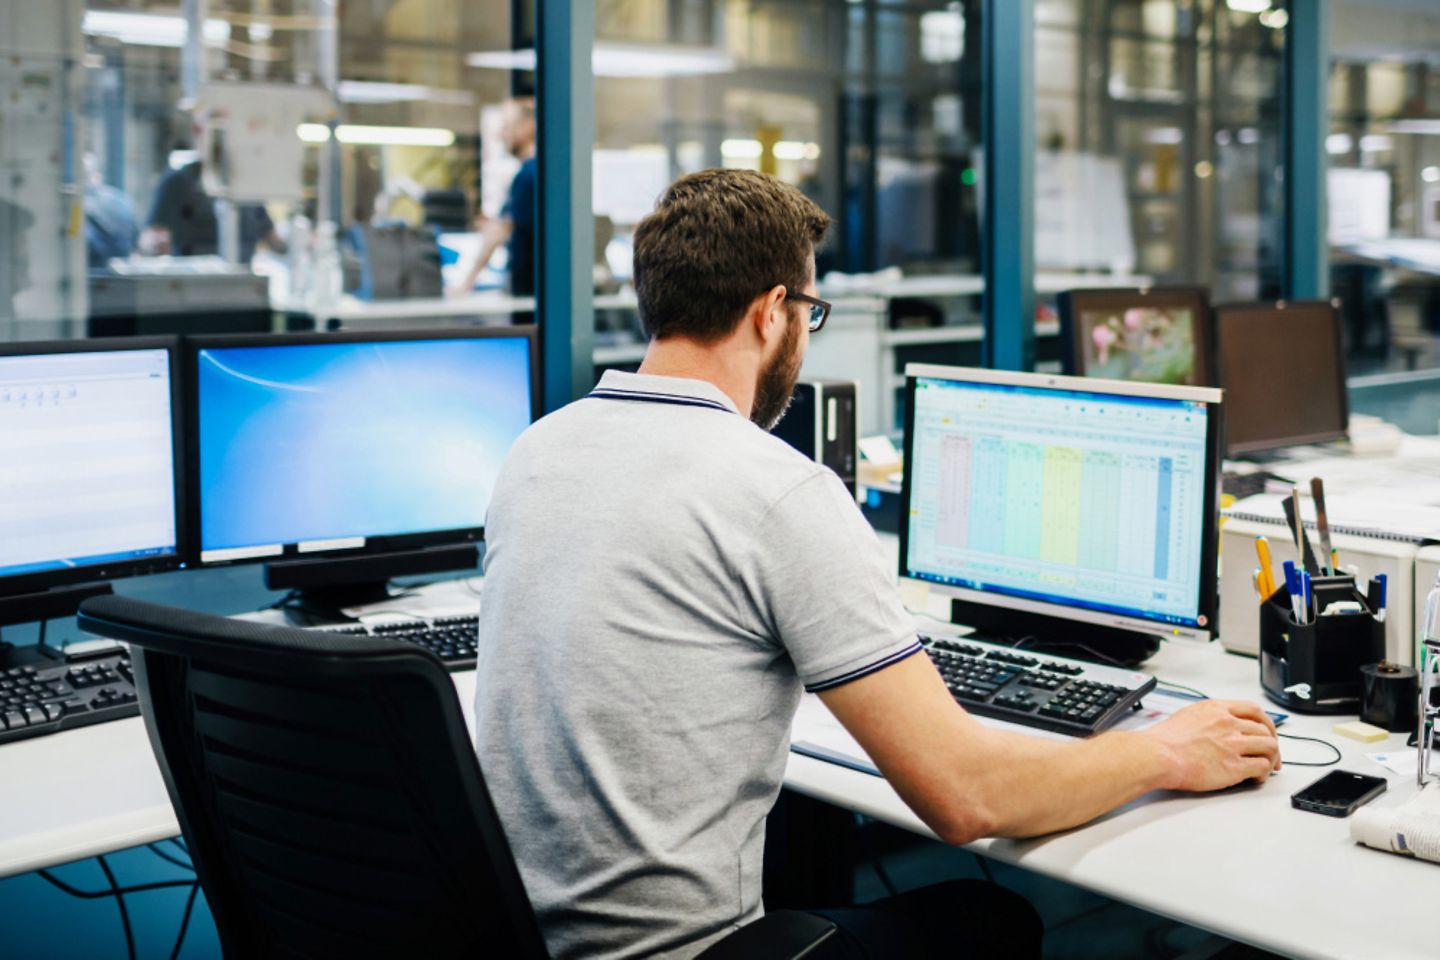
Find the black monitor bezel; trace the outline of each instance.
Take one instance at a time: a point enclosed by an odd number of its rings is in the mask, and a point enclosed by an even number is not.
[[[1212,640],[1218,636],[1219,532],[1223,446],[1224,398],[1210,405],[1213,409],[1207,421],[1205,503],[1200,564],[1201,581],[1196,627],[1187,629],[1204,630]],[[897,574],[901,580],[914,579],[907,566],[913,475],[915,396],[918,376],[907,371],[905,383],[905,418],[903,440],[903,461],[906,467],[902,474]],[[1053,614],[1016,611],[1002,604],[985,604],[979,601],[955,599],[954,606],[960,608],[967,606],[982,608],[1007,616],[1030,627],[1040,624],[1061,630],[1089,622]],[[1127,613],[1125,619],[1148,624],[1143,631],[1162,638],[1175,634],[1176,625]],[[1066,384],[1061,389],[1088,390],[1094,386]],[[996,592],[997,599],[1009,596]],[[1102,381],[1106,383],[1125,383],[1121,381]],[[1106,393],[1117,393],[1113,390],[1100,390]]]
[[[297,346],[348,343],[433,341],[440,340],[525,339],[529,345],[531,394],[530,419],[533,424],[542,410],[541,362],[538,329],[534,324],[478,327],[431,328],[420,330],[349,331],[211,335],[184,337],[186,472],[187,528],[190,532],[187,557],[196,567],[209,568],[242,564],[363,557],[436,546],[483,542],[484,526],[418,533],[367,537],[364,547],[300,553],[295,544],[285,544],[282,553],[265,556],[202,560],[199,441],[198,356],[200,350],[276,346]]]
[[[176,336],[130,337],[0,343],[0,357],[90,353],[108,353],[163,349],[167,352],[170,382],[170,402],[172,445],[172,485],[176,542],[173,553],[106,563],[12,575],[0,575],[0,597],[21,595],[84,582],[105,581],[181,569],[188,561],[188,537],[185,472],[186,440],[183,421],[183,392],[180,338]]]
[[[1325,315],[1330,323],[1336,364],[1334,382],[1338,392],[1339,424],[1335,429],[1304,434],[1293,434],[1235,444],[1226,436],[1226,455],[1232,456],[1262,452],[1309,444],[1327,443],[1347,437],[1350,411],[1346,378],[1342,323],[1337,300],[1275,300],[1220,304],[1213,307],[1216,351],[1217,384],[1223,388],[1225,376],[1221,340],[1222,316],[1250,314],[1272,315],[1278,312],[1312,312]]]
[[[1201,286],[1170,286],[1143,288],[1095,288],[1062,291],[1058,296],[1057,303],[1060,322],[1060,349],[1063,373],[1073,376],[1090,376],[1085,369],[1079,317],[1083,311],[1121,309],[1138,306],[1171,307],[1183,306],[1191,308],[1196,328],[1194,340],[1200,354],[1196,359],[1200,381],[1190,386],[1218,386],[1217,341],[1208,288]]]

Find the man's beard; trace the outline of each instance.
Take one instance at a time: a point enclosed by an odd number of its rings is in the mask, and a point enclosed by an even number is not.
[[[768,432],[778,422],[788,408],[799,374],[801,363],[799,345],[800,323],[792,318],[787,325],[780,344],[774,356],[757,378],[755,394],[750,419]]]

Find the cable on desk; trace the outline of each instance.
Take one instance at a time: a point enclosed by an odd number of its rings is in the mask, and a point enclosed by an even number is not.
[[[115,901],[119,912],[127,947],[127,955],[130,960],[136,960],[137,955],[136,951],[134,934],[128,909],[124,899],[124,895],[113,872],[103,854],[96,858],[115,897]]]
[[[187,933],[195,902],[201,888],[196,884],[192,889],[188,897],[175,943],[169,956],[169,960],[178,960],[179,955]]]
[[[1281,758],[1284,765],[1307,767],[1328,767],[1337,764],[1343,759],[1343,755],[1339,748],[1329,742],[1319,738],[1288,734],[1277,731],[1277,736],[1292,740],[1319,743],[1330,749],[1334,754],[1334,758],[1324,762],[1309,762],[1295,761]]]

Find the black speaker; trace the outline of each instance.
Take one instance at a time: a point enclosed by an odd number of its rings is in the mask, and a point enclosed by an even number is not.
[[[854,381],[831,380],[812,380],[797,382],[789,408],[771,432],[811,459],[832,469],[853,493],[858,493],[858,458],[857,385]]]

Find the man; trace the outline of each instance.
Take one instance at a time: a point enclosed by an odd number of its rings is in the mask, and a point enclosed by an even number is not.
[[[164,174],[158,186],[139,243],[142,252],[153,255],[195,256],[216,254],[219,250],[219,229],[213,199],[205,192],[202,181],[202,163],[194,161]],[[236,205],[239,218],[239,262],[249,264],[259,241],[279,254],[285,252],[286,245],[264,207],[256,202]]]
[[[814,254],[830,219],[797,191],[760,173],[714,169],[677,180],[635,232],[635,284],[650,345],[639,374],[609,372],[590,396],[543,419],[520,437],[500,473],[489,510],[476,697],[477,752],[553,956],[691,955],[759,915],[763,824],[781,786],[790,726],[802,686],[818,695],[875,760],[897,792],[940,837],[954,844],[988,836],[1033,836],[1078,825],[1155,789],[1212,790],[1267,776],[1279,764],[1273,726],[1252,704],[1205,701],[1144,732],[1112,732],[1084,741],[1062,742],[984,727],[955,703],[921,647],[877,541],[838,478],[765,432],[786,408],[815,319]],[[917,909],[915,900],[836,914],[850,956],[922,955],[936,941],[965,947],[969,956],[1037,956],[1039,935],[1035,917],[984,885]],[[1020,918],[1014,939],[1006,942],[998,917]]]
[[[502,109],[502,135],[507,151],[522,162],[511,183],[507,199],[498,220],[485,220],[479,225],[483,246],[463,281],[448,292],[454,297],[473,292],[476,281],[500,245],[508,243],[507,254],[510,293],[516,296],[533,296],[535,291],[534,246],[535,242],[537,162],[535,157],[536,141],[535,107],[533,98],[524,97],[507,100]]]

